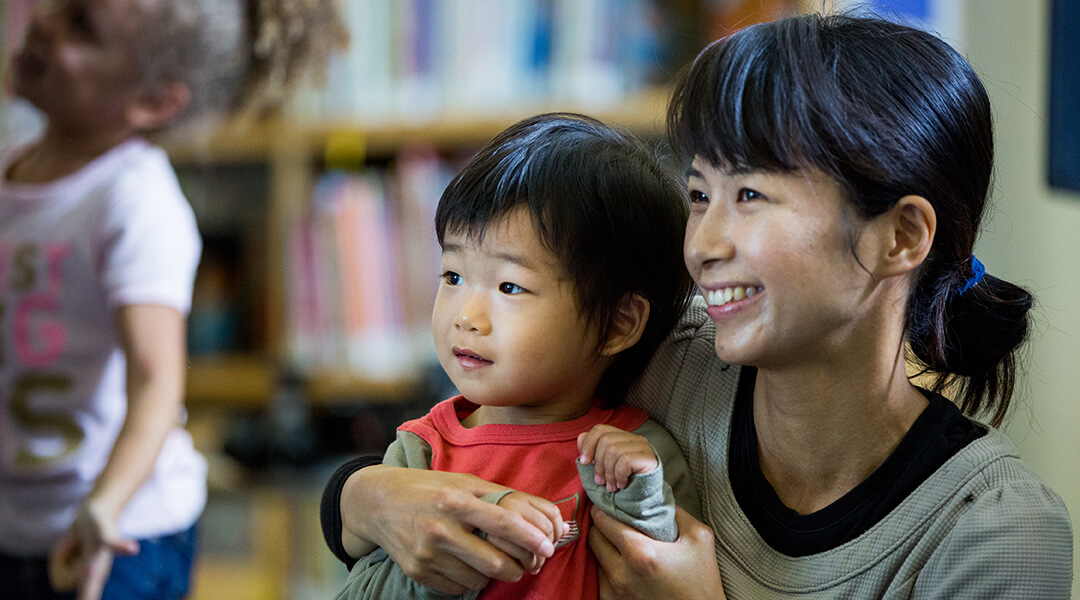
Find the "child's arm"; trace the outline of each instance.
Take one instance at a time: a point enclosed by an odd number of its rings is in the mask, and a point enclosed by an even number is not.
[[[149,477],[168,434],[179,422],[182,411],[186,353],[184,316],[176,309],[154,305],[133,305],[120,308],[115,312],[118,334],[127,362],[127,414],[108,460],[89,495],[84,501],[71,528],[52,553],[50,571],[57,583],[77,586],[91,597],[97,597],[107,577],[113,554],[132,554],[138,551],[137,543],[120,537],[117,524],[120,514],[136,492]]]
[[[676,502],[696,516],[700,513],[698,496],[690,478],[685,460],[673,438],[655,422],[648,421],[632,433],[603,424],[578,437],[581,454],[578,467],[584,488],[594,504],[613,516],[658,540],[670,542],[678,538],[674,509]]]

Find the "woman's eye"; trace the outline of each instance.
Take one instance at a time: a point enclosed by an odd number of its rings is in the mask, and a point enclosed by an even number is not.
[[[738,193],[738,202],[746,202],[756,200],[762,200],[766,197],[759,192],[748,188],[741,188]]]
[[[708,203],[709,199],[707,195],[701,191],[695,190],[691,190],[689,197],[691,204]]]
[[[442,274],[441,277],[444,282],[449,285],[454,286],[460,285],[462,281],[462,277],[458,274],[451,271],[447,271]]]
[[[499,291],[504,294],[512,295],[513,294],[519,294],[525,292],[525,289],[518,285],[508,282],[504,282],[499,285]]]

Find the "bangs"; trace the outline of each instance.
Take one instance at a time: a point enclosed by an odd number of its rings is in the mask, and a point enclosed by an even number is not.
[[[668,114],[668,132],[673,151],[683,160],[690,161],[697,155],[715,166],[734,172],[757,170],[788,172],[812,166],[833,176],[837,171],[829,143],[822,138],[816,123],[828,110],[818,110],[816,99],[831,97],[840,101],[840,95],[819,88],[808,94],[808,81],[829,81],[806,72],[822,62],[816,59],[800,60],[802,53],[822,53],[819,44],[806,42],[806,35],[786,32],[769,23],[749,27],[733,35],[715,42],[702,51],[676,86]]]
[[[560,218],[551,205],[552,201],[567,196],[573,197],[568,189],[561,189],[566,177],[559,177],[552,163],[558,164],[558,146],[543,143],[540,135],[526,135],[519,139],[508,141],[497,140],[499,145],[494,144],[473,159],[473,164],[483,167],[465,170],[444,191],[444,198],[453,198],[452,202],[441,202],[436,214],[436,231],[441,244],[446,233],[463,234],[476,243],[482,242],[488,227],[500,221],[518,207],[525,207],[529,212],[541,242],[549,250],[558,254],[564,244],[553,232],[553,220]]]

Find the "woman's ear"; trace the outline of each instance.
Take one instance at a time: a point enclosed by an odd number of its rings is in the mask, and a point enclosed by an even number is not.
[[[145,90],[129,103],[127,109],[127,117],[129,124],[139,131],[151,131],[166,126],[179,116],[189,104],[191,97],[190,88],[185,84],[178,82],[168,82]]]
[[[650,302],[638,293],[629,293],[619,302],[609,335],[601,349],[601,356],[613,356],[635,345],[640,339],[646,326],[650,311]]]
[[[887,253],[883,256],[880,275],[886,277],[906,274],[918,268],[929,254],[936,232],[936,213],[930,202],[925,197],[909,195],[901,198],[885,215],[889,233]]]

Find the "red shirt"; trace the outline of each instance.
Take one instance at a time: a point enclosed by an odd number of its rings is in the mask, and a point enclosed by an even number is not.
[[[649,418],[643,410],[627,406],[605,409],[595,405],[584,416],[567,422],[533,425],[485,425],[466,429],[460,422],[478,407],[459,396],[439,403],[426,416],[403,424],[399,429],[417,434],[432,447],[432,470],[474,474],[483,479],[550,500],[561,508],[563,518],[572,531],[560,541],[553,556],[547,560],[538,575],[525,574],[518,582],[510,583],[493,580],[478,596],[482,599],[530,599],[573,598],[594,599],[598,597],[596,562],[586,543],[591,518],[588,509],[590,503],[580,482],[576,466],[578,435],[599,424],[608,424],[627,431],[634,431]]]

